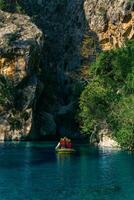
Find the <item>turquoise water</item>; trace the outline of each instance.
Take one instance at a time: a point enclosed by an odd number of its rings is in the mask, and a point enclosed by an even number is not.
[[[20,143],[0,143],[0,200],[134,200],[134,154],[126,152],[107,149],[107,150],[91,148],[87,145],[82,145],[82,147],[76,146],[77,150],[77,153],[73,155],[56,155],[54,151],[55,143]]]

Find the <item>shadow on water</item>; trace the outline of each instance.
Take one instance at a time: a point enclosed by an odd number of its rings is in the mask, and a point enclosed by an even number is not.
[[[66,165],[68,162],[68,165],[74,165],[75,162],[79,161],[80,157],[86,158],[84,159],[96,160],[100,158],[102,154],[102,153],[99,149],[92,146],[86,145],[81,145],[75,144],[74,147],[76,150],[76,152],[71,154],[59,154],[55,152],[55,147],[56,143],[48,142],[49,143],[43,142],[16,142],[12,143],[8,142],[3,142],[5,143],[0,143],[0,168],[9,169],[9,165],[11,169],[15,169],[20,168],[20,169],[24,167],[24,165],[31,167],[38,166],[38,167],[49,163],[56,163],[59,165]]]
[[[56,161],[55,151],[54,150],[54,145],[53,147],[49,145],[37,143],[27,142],[3,142],[5,143],[0,143],[0,168],[9,169],[9,165],[10,167],[10,169],[24,168],[24,165],[31,167],[34,166],[39,166],[46,163],[52,163]]]

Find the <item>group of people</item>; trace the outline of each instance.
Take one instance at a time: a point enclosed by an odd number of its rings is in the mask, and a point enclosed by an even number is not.
[[[56,149],[61,148],[67,148],[71,149],[72,148],[72,144],[71,139],[70,139],[66,137],[62,138],[61,138],[57,146],[56,145]]]

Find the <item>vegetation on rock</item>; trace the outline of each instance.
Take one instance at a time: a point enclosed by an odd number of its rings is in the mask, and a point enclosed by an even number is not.
[[[19,2],[20,1],[14,0],[12,1],[8,0],[4,1],[6,0],[0,0],[0,9],[8,11],[19,12],[23,12],[21,5]]]
[[[13,88],[8,78],[4,76],[0,75],[0,105],[4,105],[9,102],[10,102],[10,104],[13,99]]]
[[[125,148],[134,149],[134,41],[130,41],[121,48],[116,49],[106,52],[101,53],[98,57],[95,63],[90,67],[88,80],[89,82],[82,93],[80,99],[80,107],[79,120],[81,124],[82,131],[90,135],[95,128],[105,121],[107,122],[109,128],[112,132],[113,137],[118,141],[121,146]]]

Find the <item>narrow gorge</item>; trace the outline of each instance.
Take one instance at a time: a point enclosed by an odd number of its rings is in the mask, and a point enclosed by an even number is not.
[[[126,40],[134,39],[134,2],[129,0],[37,0],[19,0],[17,1],[8,1],[7,5],[1,3],[0,18],[0,140],[34,140],[48,138],[54,138],[63,135],[67,135],[73,138],[77,137],[81,137],[79,131],[78,123],[76,119],[76,114],[78,106],[79,97],[82,89],[85,85],[87,80],[88,69],[91,64],[96,58],[101,51],[105,51],[116,48],[121,47]]]

